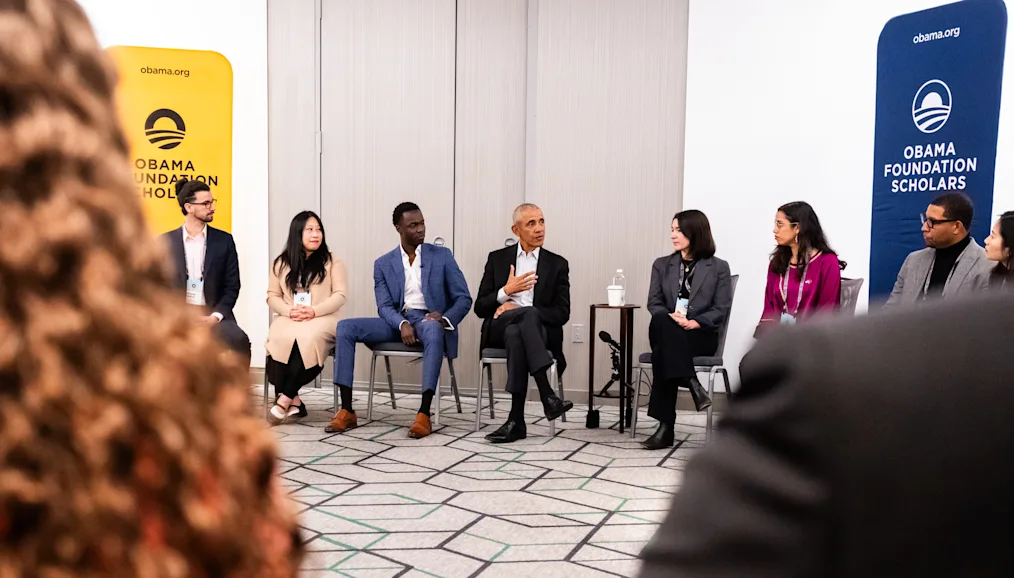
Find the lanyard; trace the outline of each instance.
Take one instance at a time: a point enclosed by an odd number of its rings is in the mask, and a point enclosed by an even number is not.
[[[799,289],[797,295],[797,302],[794,312],[790,313],[788,309],[787,296],[788,282],[788,278],[792,268],[788,269],[785,274],[781,277],[781,281],[779,286],[785,312],[790,314],[795,317],[798,313],[801,305],[802,294],[809,268],[808,266],[803,272],[799,285]]]

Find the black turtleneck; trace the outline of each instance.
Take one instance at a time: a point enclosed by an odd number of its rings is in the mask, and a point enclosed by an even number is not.
[[[936,249],[934,265],[930,275],[930,279],[929,288],[926,297],[939,297],[942,293],[945,285],[960,255],[971,242],[971,236],[969,235],[957,243],[949,247],[940,249]]]

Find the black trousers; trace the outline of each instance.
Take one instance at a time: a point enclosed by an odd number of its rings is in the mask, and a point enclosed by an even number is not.
[[[548,368],[552,365],[553,359],[546,347],[546,332],[541,315],[535,307],[520,307],[506,312],[490,323],[487,345],[494,348],[504,348],[507,352],[507,391],[513,393],[526,393],[528,388],[528,377]]]
[[[314,380],[321,372],[323,368],[320,365],[305,369],[298,345],[295,341],[287,363],[281,363],[269,357],[267,363],[266,371],[269,382],[275,385],[276,396],[280,394],[292,399],[298,395],[300,388]]]
[[[652,350],[652,362],[653,382],[648,410],[648,415],[664,423],[673,424],[675,420],[675,412],[678,389],[688,379],[695,376],[693,358],[697,356],[710,356],[716,352],[718,344],[718,333],[707,329],[684,330],[665,312],[653,314],[649,328],[649,337]]]
[[[231,350],[238,354],[245,359],[248,368],[251,356],[251,343],[246,333],[240,328],[235,320],[225,319],[213,326],[213,332],[223,344]]]

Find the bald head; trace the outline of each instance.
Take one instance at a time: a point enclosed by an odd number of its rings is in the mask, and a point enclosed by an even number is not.
[[[520,240],[521,247],[525,252],[529,252],[543,245],[545,237],[545,221],[543,213],[536,204],[526,203],[517,207],[513,214],[513,222],[512,231]]]

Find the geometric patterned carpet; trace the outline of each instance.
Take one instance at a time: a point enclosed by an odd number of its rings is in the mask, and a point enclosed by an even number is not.
[[[482,432],[474,433],[474,399],[462,398],[463,414],[457,414],[450,396],[444,398],[442,425],[422,441],[406,437],[419,403],[419,395],[399,396],[396,411],[386,394],[375,396],[374,422],[365,424],[365,393],[360,391],[355,402],[362,426],[345,434],[327,434],[322,429],[331,416],[331,388],[315,389],[311,386],[301,391],[310,415],[299,422],[273,428],[281,447],[280,476],[298,506],[307,552],[303,566],[303,576],[402,577],[556,577],[635,576],[639,568],[638,554],[656,530],[667,511],[689,456],[704,444],[704,414],[679,413],[676,448],[649,452],[637,446],[657,425],[641,411],[638,441],[607,428],[585,429],[585,408],[579,406],[567,414],[569,423],[557,420],[556,436],[551,438],[539,402],[527,404],[528,439],[506,445],[490,445],[482,437],[504,421],[510,401],[497,400],[495,421],[484,411]],[[615,408],[601,409],[602,426],[617,422]]]

